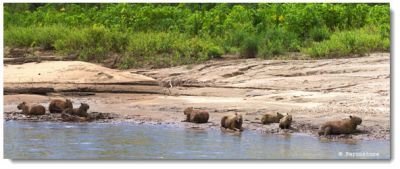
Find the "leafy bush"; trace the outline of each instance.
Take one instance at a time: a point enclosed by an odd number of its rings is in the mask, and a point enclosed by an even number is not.
[[[259,40],[257,36],[254,35],[250,35],[246,37],[245,38],[240,48],[240,56],[244,58],[253,58],[257,56],[258,52]]]
[[[109,30],[102,26],[94,25],[91,27],[80,30],[74,28],[69,31],[67,35],[60,37],[55,43],[55,48],[62,53],[71,54],[77,54],[81,60],[90,61],[103,61],[110,51],[112,51],[113,43],[113,34]],[[114,43],[114,47],[116,46]]]
[[[221,57],[224,53],[223,49],[218,46],[211,46],[209,49],[209,50],[208,54],[209,58],[221,58]]]
[[[256,4],[194,4],[128,4],[124,3],[116,4],[100,3],[96,4],[50,3],[46,4],[38,3],[5,3],[4,8],[4,41],[6,46],[15,47],[38,47],[67,55],[77,55],[82,60],[100,62],[115,54],[122,56],[118,63],[121,68],[141,67],[146,66],[161,67],[202,62],[212,58],[217,58],[225,54],[238,54],[244,58],[253,57],[269,58],[271,56],[282,55],[288,52],[304,52],[315,58],[332,57],[338,57],[355,54],[362,54],[374,51],[388,51],[390,47],[390,4],[347,4],[311,3],[305,4],[297,3],[275,4],[262,3]]]
[[[298,51],[300,44],[299,40],[298,39],[294,33],[279,29],[275,29],[265,33],[264,38],[261,43],[260,52],[259,56],[262,58],[267,58],[271,56],[281,55],[285,53],[285,52],[289,52]]]
[[[172,33],[158,32],[160,33],[146,33],[142,32],[130,35],[125,59],[120,67],[123,68],[133,66],[127,62],[135,61],[135,63],[139,63],[143,66],[164,67],[168,66],[172,66],[184,64],[196,63],[208,60],[211,56],[220,56],[222,52],[220,48],[216,47],[214,44],[197,37],[192,38],[183,34],[170,32]]]
[[[38,27],[13,27],[9,29],[8,29],[4,32],[5,36],[4,38],[5,42],[8,46],[15,47],[39,47],[44,49],[49,50],[54,48],[54,42],[66,33],[66,31],[65,27],[57,25],[52,25],[54,26]]]
[[[382,37],[378,32],[378,29],[370,27],[366,27],[368,28],[363,28],[349,31],[345,31],[337,32],[333,33],[330,39],[320,42],[316,42],[312,47],[302,50],[309,55],[314,58],[326,58],[343,57],[351,55],[364,55],[367,53],[374,51],[388,51],[390,46],[388,42],[390,39]]]
[[[318,42],[328,39],[330,36],[330,31],[327,27],[323,26],[324,27],[313,27],[309,32],[309,38],[313,40],[314,41]]]

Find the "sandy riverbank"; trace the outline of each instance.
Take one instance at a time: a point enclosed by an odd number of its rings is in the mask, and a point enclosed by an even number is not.
[[[41,71],[27,71],[35,66],[59,64],[68,65],[69,61],[44,62],[5,66],[5,88],[10,89],[36,87],[43,85],[55,88],[64,92],[52,91],[43,95],[7,93],[4,97],[4,112],[16,111],[16,105],[22,101],[47,105],[51,98],[69,98],[73,100],[75,108],[81,102],[90,103],[90,111],[115,113],[119,116],[114,121],[130,121],[156,123],[167,123],[178,124],[186,127],[213,128],[218,128],[220,119],[223,115],[237,112],[244,115],[244,128],[251,130],[256,130],[267,133],[284,133],[288,131],[280,131],[277,124],[267,125],[257,124],[262,114],[276,112],[289,113],[294,116],[293,127],[298,130],[290,131],[315,135],[319,125],[325,121],[333,119],[341,119],[353,114],[362,117],[363,123],[359,128],[362,132],[358,134],[344,137],[350,137],[356,139],[377,139],[390,140],[390,55],[386,53],[377,53],[366,57],[345,59],[309,60],[284,61],[276,60],[260,60],[256,59],[211,61],[205,64],[184,66],[161,69],[137,69],[122,71],[117,71],[106,68],[77,69],[63,68],[63,79],[51,84],[51,77],[58,77],[57,72],[50,66],[44,66]],[[180,122],[184,119],[182,110],[189,106],[204,109],[211,113],[210,123],[200,125]],[[143,77],[147,83],[151,81],[152,90],[158,92],[146,93],[148,89],[135,92],[135,85],[147,85],[136,81],[132,83],[123,83],[127,81],[132,81],[131,77]],[[81,85],[89,85],[83,92],[91,92],[91,95],[76,95],[69,92],[82,92],[82,90],[75,90]],[[42,76],[47,78],[30,78],[29,73]],[[111,92],[120,88],[131,92]],[[159,83],[159,88],[155,89],[155,82]],[[102,85],[92,84],[90,82],[102,83]],[[62,86],[68,86],[68,90],[64,90]],[[53,72],[47,76],[45,72]],[[97,92],[101,85],[101,92]],[[76,71],[71,74],[67,71]],[[80,76],[73,76],[74,73]]]

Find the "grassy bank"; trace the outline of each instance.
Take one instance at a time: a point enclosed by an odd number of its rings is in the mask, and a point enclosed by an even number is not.
[[[390,43],[390,10],[388,4],[5,4],[4,15],[5,20],[4,41],[6,46],[13,47],[33,47],[45,50],[52,50],[62,55],[76,55],[81,60],[96,62],[101,62],[110,57],[116,55],[120,57],[117,62],[118,68],[126,68],[150,66],[155,67],[164,67],[202,62],[226,54],[234,54],[246,58],[258,57],[263,58],[278,57],[289,52],[301,52],[308,58],[323,58],[344,57],[364,54],[377,51],[389,51]]]

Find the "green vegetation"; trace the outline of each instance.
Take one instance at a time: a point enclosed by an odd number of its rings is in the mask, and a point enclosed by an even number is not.
[[[390,47],[390,42],[389,38],[383,38],[376,29],[368,27],[369,28],[363,28],[349,31],[345,31],[337,32],[333,33],[329,40],[313,43],[312,47],[304,49],[304,52],[315,58],[323,58],[321,57],[333,58],[338,56],[359,55],[363,55],[370,52],[377,51],[387,51]]]
[[[237,54],[244,58],[250,58],[254,57],[267,58],[284,55],[288,52],[301,52],[312,58],[328,58],[361,55],[376,51],[389,51],[390,45],[390,11],[389,4],[269,4],[262,3],[258,4],[87,4],[15,4],[5,3],[4,8],[4,41],[6,46],[13,47],[31,47],[54,51],[63,55],[75,55],[82,60],[96,62],[101,62],[113,55],[121,56],[117,63],[120,68],[142,67],[146,66],[163,67],[201,62],[227,54]]]

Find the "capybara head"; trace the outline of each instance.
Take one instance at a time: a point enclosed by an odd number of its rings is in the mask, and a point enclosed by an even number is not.
[[[26,105],[26,102],[21,102],[23,103],[18,104],[17,109],[18,107],[18,111],[19,110],[23,109]]]
[[[72,109],[72,101],[70,99],[66,99],[66,104],[67,106],[71,106]]]
[[[287,112],[286,119],[287,121],[292,122],[292,115],[289,115]]]
[[[354,124],[359,125],[362,123],[362,119],[359,117],[350,115],[350,117],[349,115],[350,119]]]
[[[190,114],[193,110],[193,107],[189,107],[184,110],[184,115]]]
[[[278,112],[277,113],[277,117],[280,119],[284,117],[283,115]]]
[[[243,122],[243,118],[241,114],[239,114],[235,113],[236,117],[236,119],[237,123],[242,124]]]
[[[86,111],[89,109],[89,105],[85,103],[81,103],[80,109]]]

